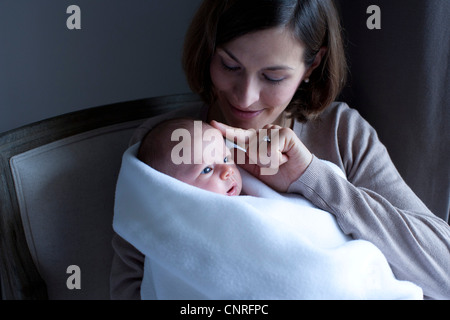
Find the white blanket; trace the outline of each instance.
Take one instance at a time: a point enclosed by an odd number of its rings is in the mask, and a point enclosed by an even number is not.
[[[396,280],[383,254],[371,243],[360,240],[352,240],[341,231],[332,215],[313,206],[307,201],[297,196],[281,195],[246,173],[242,171],[245,196],[229,197],[205,191],[176,180],[149,167],[136,158],[138,147],[137,143],[125,152],[117,184],[113,227],[117,233],[132,244],[146,256],[141,293],[143,299],[329,299],[422,299],[422,290],[412,283]]]

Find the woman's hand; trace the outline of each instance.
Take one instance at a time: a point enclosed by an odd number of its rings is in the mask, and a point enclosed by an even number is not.
[[[286,192],[291,184],[300,178],[312,160],[312,155],[292,130],[275,125],[267,125],[263,128],[259,130],[250,129],[246,130],[232,127],[212,120],[211,125],[220,131],[225,138],[245,148],[248,151],[243,156],[243,152],[236,149],[235,158],[236,163],[250,173],[274,189],[280,192]]]

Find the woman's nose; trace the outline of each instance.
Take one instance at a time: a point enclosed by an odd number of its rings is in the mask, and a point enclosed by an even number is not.
[[[244,109],[249,107],[253,104],[258,101],[260,97],[260,93],[258,85],[255,80],[251,79],[244,79],[238,83],[235,89],[237,101],[236,107]]]
[[[220,178],[223,180],[228,180],[234,173],[234,172],[231,166],[224,164],[222,168],[221,167]]]

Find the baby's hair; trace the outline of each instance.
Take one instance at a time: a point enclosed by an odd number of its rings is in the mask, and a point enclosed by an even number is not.
[[[176,118],[165,120],[157,124],[146,134],[142,140],[138,151],[137,158],[148,165],[157,170],[166,174],[170,174],[167,170],[167,162],[170,161],[171,147],[175,144],[171,139],[172,133],[177,129],[184,128],[188,130],[191,130],[194,124],[194,119],[190,118]]]

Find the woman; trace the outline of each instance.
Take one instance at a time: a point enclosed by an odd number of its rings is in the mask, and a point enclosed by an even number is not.
[[[385,255],[398,279],[411,281],[422,287],[426,299],[450,299],[450,281],[447,270],[450,263],[450,229],[447,223],[433,215],[404,182],[396,170],[386,150],[369,124],[345,104],[333,102],[345,83],[346,66],[337,12],[331,0],[225,1],[205,0],[195,16],[186,38],[183,63],[191,89],[203,98],[208,108],[205,121],[216,120],[215,126],[224,132],[231,128],[258,129],[270,124],[291,128],[303,143],[297,148],[282,150],[290,160],[279,168],[276,183],[270,186],[280,191],[301,194],[319,207],[334,214],[342,230],[354,238],[367,240],[375,244]],[[112,274],[112,298],[139,298],[139,287],[142,276],[143,256],[117,236],[113,241],[116,252]],[[348,181],[340,179],[329,169],[316,159],[321,158],[333,162],[346,172]]]

